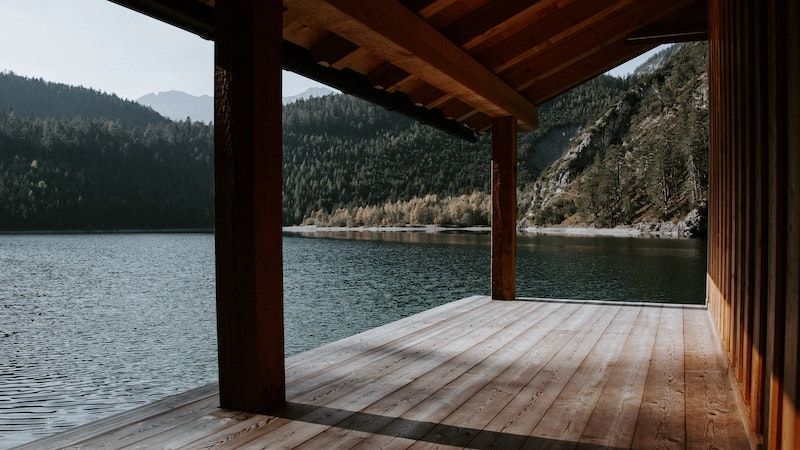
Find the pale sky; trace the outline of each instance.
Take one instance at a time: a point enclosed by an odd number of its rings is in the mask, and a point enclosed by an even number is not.
[[[116,94],[124,98],[134,99],[151,92],[178,90],[195,95],[211,95],[213,91],[213,44],[194,35],[104,0],[0,0],[0,71],[12,71],[18,74],[74,85],[81,85]],[[283,72],[283,95],[293,95],[320,84],[289,72]]]
[[[116,94],[125,98],[134,99],[151,92],[178,90],[195,95],[211,95],[213,91],[213,44],[194,35],[104,0],[0,0],[0,71],[12,71],[18,74],[74,85],[81,85]],[[283,93],[287,96],[299,93],[312,86],[321,86],[317,82],[283,71]],[[611,71],[612,75],[621,76],[629,73],[651,53]]]
[[[636,68],[647,60],[651,56],[661,50],[670,46],[668,45],[662,45],[652,50],[645,53],[609,71],[607,74],[619,77],[626,76],[633,72]]]

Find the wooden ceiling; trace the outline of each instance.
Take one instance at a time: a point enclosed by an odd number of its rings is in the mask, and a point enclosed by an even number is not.
[[[536,106],[662,43],[705,39],[707,0],[284,0],[284,41],[293,48],[305,49],[314,63],[327,70],[325,80],[356,78],[361,87],[402,98],[414,107],[435,112],[445,120],[462,124],[479,133],[490,130],[493,116],[515,116],[523,129],[536,128],[538,120]],[[186,1],[111,0],[142,11],[135,4],[180,4]],[[295,70],[314,79],[314,67],[306,64]],[[215,0],[191,0],[212,11]]]

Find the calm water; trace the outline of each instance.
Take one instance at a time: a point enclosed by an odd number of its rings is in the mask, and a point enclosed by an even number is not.
[[[8,447],[211,382],[216,378],[213,257],[213,236],[198,234],[131,234],[123,235],[0,235],[0,448]],[[379,234],[333,233],[321,237],[286,236],[284,245],[287,354],[293,354],[468,295],[489,292],[489,247],[487,235],[392,233]],[[518,291],[520,296],[699,303],[704,300],[705,246],[704,241],[619,238],[525,237],[519,238]]]

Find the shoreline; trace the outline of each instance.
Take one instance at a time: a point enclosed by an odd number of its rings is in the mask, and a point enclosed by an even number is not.
[[[283,233],[305,233],[328,232],[385,232],[408,233],[430,233],[434,234],[439,233],[457,232],[468,233],[489,233],[492,229],[487,226],[463,227],[444,227],[435,225],[413,226],[390,226],[368,227],[318,227],[314,225],[299,225],[295,226],[287,226],[283,227]]]
[[[424,233],[433,234],[464,233],[489,234],[492,228],[486,226],[462,227],[444,227],[435,225],[417,226],[354,227],[318,227],[314,225],[283,226],[281,232],[291,234],[339,233]],[[537,235],[560,236],[589,237],[624,237],[647,238],[691,239],[674,231],[649,231],[634,227],[597,228],[593,227],[525,227],[517,230],[517,235]],[[62,234],[66,235],[89,234],[214,234],[214,229],[205,229],[187,228],[185,229],[130,229],[108,230],[42,230],[12,231],[8,230],[0,231],[0,235],[53,235]]]
[[[526,227],[517,230],[517,235],[541,235],[587,237],[625,237],[648,238],[692,239],[681,235],[674,231],[648,231],[635,227],[598,228],[592,227]],[[450,232],[471,233],[488,233],[492,230],[489,226],[466,227],[443,227],[434,225],[420,226],[363,227],[318,227],[314,225],[305,225],[301,226],[291,226],[283,227],[283,233],[300,234],[306,234],[340,232],[395,232],[418,233],[446,233]]]
[[[649,238],[689,239],[691,237],[682,236],[674,231],[646,231],[636,227],[622,227],[606,228],[584,227],[526,227],[521,230],[524,234],[566,236],[603,237],[626,237]]]

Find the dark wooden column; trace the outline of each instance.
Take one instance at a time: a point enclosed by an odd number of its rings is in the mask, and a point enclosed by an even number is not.
[[[226,408],[251,412],[264,412],[285,402],[285,392],[281,226],[282,222],[281,54],[282,34],[282,4],[280,0],[218,0],[216,4],[215,139],[215,222],[217,313],[220,391],[221,405]]]
[[[493,299],[512,300],[516,298],[516,238],[517,204],[516,180],[517,176],[517,120],[511,117],[494,118],[492,130],[492,216],[491,239],[491,290]]]

